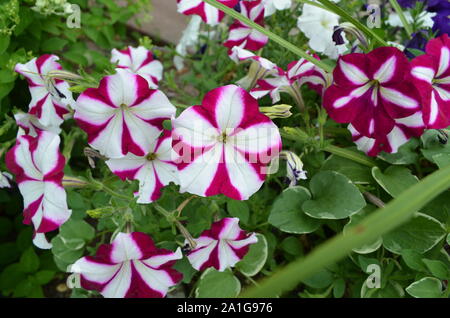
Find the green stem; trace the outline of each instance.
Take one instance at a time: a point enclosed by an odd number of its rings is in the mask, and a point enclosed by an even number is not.
[[[315,58],[288,41],[266,29],[260,25],[253,21],[245,17],[233,9],[228,7],[223,4],[218,2],[215,0],[202,0],[206,3],[222,11],[226,14],[236,19],[250,27],[267,36],[268,38],[277,43],[286,49],[292,52],[309,61],[327,72],[331,73],[333,71],[333,67]]]
[[[334,3],[328,0],[317,0],[330,11],[338,15],[348,22],[352,24],[357,28],[366,34],[366,36],[371,37],[384,46],[389,46],[389,44],[384,40],[376,33],[365,25],[353,17],[346,11],[338,6]]]
[[[303,280],[324,268],[339,261],[347,255],[351,253],[352,249],[368,243],[391,231],[410,219],[413,215],[425,205],[450,187],[450,165],[445,168],[438,170],[421,181],[408,189],[395,199],[388,203],[385,208],[379,209],[358,224],[349,229],[345,236],[341,233],[320,246],[309,254],[306,258],[300,259],[289,264],[275,273],[270,277],[259,282],[260,286],[245,290],[241,295],[243,297],[275,297],[294,288]]]
[[[405,29],[409,36],[412,36],[413,31],[411,26],[407,20],[405,15],[399,4],[397,0],[389,0],[392,6],[395,10],[399,16],[400,19]]]
[[[119,198],[123,200],[130,201],[132,200],[132,198],[121,194],[117,192],[116,192],[105,185],[101,182],[91,179],[90,182],[90,184],[96,188],[96,189],[105,191],[107,193],[115,197]]]
[[[338,156],[352,160],[366,166],[371,167],[375,167],[376,163],[371,159],[366,156],[361,154],[354,151],[343,148],[338,147],[331,145],[329,145],[325,147],[324,146],[323,150],[330,153],[334,154]]]

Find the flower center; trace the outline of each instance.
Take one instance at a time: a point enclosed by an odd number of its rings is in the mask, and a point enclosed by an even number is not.
[[[226,143],[227,139],[227,135],[224,131],[218,138],[218,141],[224,143]]]
[[[128,109],[128,105],[127,105],[123,103],[120,105],[120,109],[123,110],[124,110]]]
[[[146,157],[146,158],[148,161],[152,161],[156,159],[157,158],[157,154],[155,153],[149,153]]]

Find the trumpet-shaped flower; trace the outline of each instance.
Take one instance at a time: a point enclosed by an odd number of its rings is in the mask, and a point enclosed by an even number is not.
[[[112,54],[111,61],[113,63],[118,63],[116,67],[128,70],[133,73],[141,76],[146,79],[151,89],[158,89],[158,82],[162,79],[163,67],[162,63],[154,58],[154,56],[152,52],[141,46],[136,48],[129,46],[127,47],[129,48],[122,50],[113,49],[111,53]]]
[[[137,156],[133,154],[127,154],[124,158],[111,159],[106,162],[111,171],[122,179],[139,180],[139,194],[138,203],[149,203],[155,201],[160,197],[162,187],[172,182],[177,183],[177,164],[173,161],[176,156],[172,148],[172,141],[170,132],[166,131],[163,136],[156,140],[151,144],[145,156]]]
[[[16,145],[6,154],[6,163],[9,170],[15,174],[19,189],[24,199],[24,224],[33,224],[36,235],[34,243],[42,248],[43,245],[43,233],[49,232],[55,230],[69,218],[72,211],[68,209],[66,199],[66,193],[62,185],[63,171],[65,160],[59,150],[60,139],[58,135],[45,131],[39,131],[36,138],[26,135],[17,137]]]
[[[199,238],[193,240],[197,243],[196,248],[188,253],[188,260],[194,268],[200,271],[213,266],[217,271],[223,271],[228,268],[233,267],[246,255],[249,249],[249,245],[256,243],[258,239],[254,233],[247,233],[238,226],[239,218],[225,218],[217,222],[213,223],[210,230],[204,231]]]
[[[80,274],[80,282],[82,287],[88,290],[98,290],[105,298],[161,298],[165,296],[169,288],[177,284],[183,276],[172,268],[175,261],[183,257],[179,248],[176,252],[156,248],[152,239],[146,234],[139,232],[132,233],[119,233],[111,244],[104,244],[99,247],[95,256],[87,256],[77,260],[71,267],[69,271]]]
[[[224,13],[216,8],[208,4],[201,0],[177,0],[178,8],[178,12],[187,15],[199,15],[203,21],[210,25],[217,25],[224,17]],[[233,8],[240,0],[216,0],[219,2],[231,8]]]
[[[292,4],[292,0],[262,0],[265,8],[265,17],[267,17],[273,15],[276,11],[285,10],[291,8]]]
[[[333,39],[334,27],[339,25],[339,16],[333,13],[315,6],[307,4],[304,4],[302,14],[298,19],[297,27],[310,39],[308,44],[311,49],[319,53],[322,53],[331,58],[336,59],[347,50],[346,44],[336,45]]]
[[[424,119],[428,129],[440,129],[447,128],[450,124],[450,37],[445,33],[443,36],[432,40],[427,44],[426,50],[427,54],[417,57],[411,62],[412,66],[412,75],[416,81],[416,85],[422,96]]]
[[[287,172],[287,177],[290,182],[289,185],[291,187],[296,185],[299,180],[306,180],[307,178],[307,173],[308,172],[303,169],[303,163],[300,158],[294,153],[290,151],[283,151],[280,153],[280,157],[286,160],[287,164],[286,168]]]
[[[73,107],[75,104],[67,82],[57,79],[51,77],[51,72],[57,70],[62,70],[60,64],[56,62],[59,58],[54,55],[47,54],[33,59],[25,64],[17,64],[14,70],[26,78],[28,82],[30,92],[32,99],[29,105],[29,113],[36,116],[43,127],[55,126],[59,126],[64,120],[65,115],[69,113],[69,107]]]
[[[281,138],[277,127],[270,119],[259,111],[257,101],[243,89],[234,85],[229,85],[214,89],[205,96],[201,105],[190,107],[181,113],[179,117],[172,120],[172,134],[174,150],[180,155],[179,162],[179,178],[181,190],[202,196],[210,196],[220,194],[239,200],[246,200],[262,186],[266,173],[266,167],[281,148]]]
[[[331,118],[340,123],[351,123],[354,128],[364,136],[376,139],[383,138],[391,132],[396,124],[401,119],[407,118],[421,111],[421,102],[419,94],[413,84],[410,73],[411,69],[406,56],[396,48],[388,47],[381,47],[367,54],[354,53],[343,56],[339,59],[334,72],[334,84],[327,89],[324,95],[323,104]],[[403,124],[408,127],[409,121],[405,120]],[[417,127],[414,120],[411,128]]]
[[[266,45],[268,41],[268,37],[243,23],[237,20],[230,26],[229,38],[223,45],[231,49],[236,46],[253,51],[257,51]],[[240,1],[241,14],[251,20],[263,26],[264,24],[264,6],[261,0],[257,0],[253,1]]]
[[[112,158],[119,158],[124,156],[129,152],[138,156],[145,156],[150,146],[162,131],[162,122],[175,114],[175,108],[161,91],[151,90],[143,77],[122,69],[116,69],[117,73],[106,77],[101,80],[99,88],[89,88],[78,97],[76,110],[74,117],[81,128],[87,132],[89,144],[103,155]]]

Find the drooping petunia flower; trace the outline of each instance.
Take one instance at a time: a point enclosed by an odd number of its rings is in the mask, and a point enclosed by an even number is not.
[[[74,117],[81,128],[87,132],[89,144],[103,155],[112,158],[119,158],[124,156],[129,152],[138,156],[145,156],[152,143],[162,132],[162,122],[175,114],[175,108],[161,91],[149,89],[146,79],[122,69],[116,69],[117,73],[106,77],[101,80],[99,88],[89,88],[80,95],[77,100],[77,105]]]
[[[223,12],[208,4],[201,0],[177,0],[178,8],[178,12],[187,15],[193,15],[191,14],[199,15],[203,21],[210,25],[217,25],[225,16]],[[240,0],[216,0],[219,2],[231,8],[233,8]]]
[[[230,54],[232,48],[236,46],[253,51],[257,51],[266,45],[268,41],[268,37],[243,23],[237,20],[230,26],[229,36],[224,45],[230,49]],[[253,1],[240,1],[241,14],[251,20],[262,26],[264,25],[264,6],[261,0],[257,0]]]
[[[19,112],[13,115],[19,128],[17,136],[25,135],[23,134],[29,135],[33,137],[37,136],[38,131],[49,131],[58,134],[61,132],[61,128],[58,126],[53,126],[53,125],[45,127],[39,121],[36,116],[28,113]]]
[[[265,17],[271,16],[272,15],[277,11],[285,10],[291,8],[292,4],[292,0],[262,0],[265,8]]]
[[[265,179],[266,167],[281,148],[281,138],[277,127],[270,119],[259,111],[257,101],[243,89],[234,85],[229,85],[217,88],[207,93],[203,100],[202,105],[189,107],[177,118],[172,120],[172,134],[174,150],[180,155],[179,166],[179,175],[181,190],[202,196],[210,196],[222,194],[237,200],[246,200],[261,187]]]
[[[187,257],[192,266],[196,269],[200,271],[213,266],[217,271],[223,271],[228,268],[233,267],[246,255],[249,249],[249,245],[256,243],[258,239],[254,233],[247,233],[238,226],[239,218],[225,218],[212,224],[211,229],[203,232],[200,237],[194,240],[197,244],[195,248],[189,252]]]
[[[450,124],[450,37],[445,33],[443,36],[429,41],[426,47],[427,54],[417,57],[411,62],[412,68],[412,75],[416,81],[416,85],[422,97],[424,120],[428,129],[442,129],[447,128]]]
[[[183,275],[172,268],[175,261],[183,257],[180,248],[175,252],[156,248],[152,239],[146,234],[139,232],[119,233],[111,244],[104,244],[99,247],[95,256],[86,256],[76,261],[70,268],[71,272],[80,274],[81,288],[99,291],[105,298],[161,298],[165,296],[169,288],[177,284],[181,279]]]
[[[15,174],[19,189],[24,199],[24,224],[33,224],[35,235],[34,243],[39,247],[44,248],[51,248],[44,240],[43,233],[49,232],[55,230],[69,218],[72,211],[68,209],[66,199],[66,193],[62,185],[63,172],[65,160],[59,149],[60,141],[59,136],[53,133],[45,131],[38,131],[37,137],[33,137],[25,135],[17,137],[16,145],[6,154],[6,163],[9,170]]]
[[[172,182],[178,183],[177,170],[177,166],[174,160],[176,154],[172,148],[171,132],[165,131],[164,135],[151,144],[145,156],[137,156],[133,154],[127,154],[124,158],[111,159],[106,162],[111,171],[122,179],[139,180],[139,194],[138,203],[149,203],[155,201],[160,197],[162,187]]]
[[[60,58],[54,55],[45,54],[38,58],[34,58],[25,64],[17,64],[14,70],[26,78],[28,82],[30,92],[32,99],[29,105],[29,113],[36,116],[43,127],[55,126],[59,126],[64,120],[65,115],[69,113],[69,107],[73,108],[75,103],[67,82],[57,79],[51,77],[51,72],[57,70],[61,70],[62,68],[59,63],[55,62]]]
[[[133,73],[141,76],[146,79],[151,89],[158,89],[158,82],[162,79],[163,67],[162,63],[154,58],[154,56],[152,52],[141,46],[135,48],[128,45],[127,49],[121,50],[113,49],[111,53],[111,63],[118,63],[116,67],[128,70]]]
[[[353,137],[353,139],[359,150],[364,152],[370,156],[376,156],[383,151],[387,153],[396,153],[400,147],[413,137],[420,136],[423,132],[424,129],[423,116],[421,111],[420,111],[406,118],[397,119],[393,128],[386,136],[377,136],[376,138],[366,137],[355,129],[351,123],[348,127]]]
[[[334,28],[339,25],[339,16],[333,13],[315,6],[304,3],[303,7],[302,14],[298,19],[297,26],[309,39],[308,45],[313,50],[319,53],[323,53],[324,54],[332,59],[336,59],[347,50],[346,44],[340,45],[336,45],[333,39]]]
[[[334,84],[327,89],[324,95],[323,104],[331,118],[340,123],[351,123],[356,130],[364,136],[377,139],[382,138],[389,134],[400,119],[406,118],[421,111],[421,103],[419,93],[414,87],[410,73],[411,68],[405,55],[397,49],[392,47],[381,47],[367,54],[354,53],[343,56],[339,59],[334,72]],[[408,127],[408,122],[404,123]]]

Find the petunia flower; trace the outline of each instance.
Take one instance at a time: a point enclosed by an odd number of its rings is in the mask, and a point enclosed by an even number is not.
[[[292,0],[262,0],[264,5],[265,11],[265,17],[271,16],[272,15],[277,11],[286,10],[291,8],[292,4]]]
[[[11,184],[10,181],[12,180],[13,176],[7,172],[1,172],[0,170],[0,188],[11,188]]]
[[[177,0],[178,12],[187,15],[197,15],[201,17],[203,21],[210,25],[217,25],[225,16],[223,12],[201,0]],[[238,0],[216,0],[226,6],[232,8],[240,1]]]
[[[261,79],[270,74],[276,74],[282,72],[282,71],[277,65],[272,62],[249,51],[241,48],[237,46],[232,48],[230,58],[237,63],[240,62],[251,61],[251,65],[248,74],[243,78],[235,83],[237,84],[245,89],[252,89],[259,79]]]
[[[69,114],[69,109],[73,107],[75,103],[67,82],[57,79],[51,78],[51,72],[57,70],[61,70],[62,68],[59,63],[55,62],[59,59],[57,56],[45,54],[38,58],[34,58],[25,64],[16,64],[15,71],[21,74],[27,79],[32,100],[29,105],[29,113],[36,116],[42,126],[46,127],[53,126],[59,126],[64,120],[65,115]]]
[[[193,268],[201,271],[213,266],[217,271],[223,271],[228,268],[233,267],[246,255],[249,249],[249,245],[256,243],[258,239],[254,233],[247,233],[238,226],[239,218],[225,218],[212,224],[211,229],[204,231],[199,238],[193,240],[197,243],[195,248],[188,253],[187,257]]]
[[[237,200],[246,200],[262,187],[266,174],[266,167],[281,148],[281,139],[277,126],[266,116],[259,111],[257,101],[243,89],[234,85],[230,85],[217,88],[207,93],[203,100],[202,105],[190,107],[183,111],[178,118],[172,120],[172,128],[173,148],[180,155],[179,164],[179,178],[181,190],[202,196],[210,196],[222,194]]]
[[[447,128],[450,124],[450,37],[445,33],[443,36],[429,41],[426,47],[426,54],[415,58],[411,63],[412,67],[411,73],[416,81],[416,85],[422,97],[423,105],[424,120],[428,129],[442,129]]]
[[[280,154],[280,158],[282,158],[286,160],[287,164],[286,168],[287,172],[287,177],[290,182],[289,185],[291,187],[296,185],[299,180],[306,180],[307,178],[307,173],[308,172],[303,169],[303,163],[300,158],[294,152],[288,151],[282,151]]]
[[[420,27],[425,28],[433,28],[434,24],[434,20],[433,19],[436,15],[436,13],[429,12],[423,11],[418,17],[416,22]],[[387,21],[385,22],[389,25],[393,27],[403,27],[403,24],[398,14],[394,12],[390,13]],[[405,17],[409,24],[410,23],[414,23],[414,19],[409,11],[405,11],[404,13]]]
[[[129,46],[123,50],[112,49],[111,54],[112,55],[111,60],[112,63],[118,63],[116,67],[128,70],[133,73],[141,76],[146,79],[151,89],[158,89],[158,82],[162,79],[163,67],[162,63],[154,58],[154,56],[152,52],[141,46],[136,48]]]
[[[60,141],[59,136],[53,133],[45,131],[39,131],[36,137],[24,135],[17,138],[16,145],[6,154],[6,163],[9,170],[15,174],[19,189],[24,199],[24,224],[33,224],[35,232],[35,237],[33,241],[38,247],[45,248],[50,248],[50,246],[45,240],[43,233],[49,232],[55,230],[62,224],[67,221],[71,214],[71,210],[68,209],[66,199],[66,193],[62,185],[63,172],[65,160],[59,149]]]
[[[303,7],[302,14],[298,19],[297,26],[306,36],[309,40],[308,44],[311,49],[319,53],[323,53],[324,54],[332,59],[335,59],[348,50],[345,44],[337,46],[333,40],[334,27],[339,25],[339,16],[333,13],[315,6],[304,3]]]
[[[88,143],[103,155],[112,158],[119,158],[124,156],[129,152],[138,156],[145,156],[152,143],[162,132],[162,122],[175,114],[175,108],[161,91],[150,89],[146,80],[142,77],[122,69],[116,69],[117,73],[103,78],[100,83],[99,88],[89,88],[78,97],[76,110],[74,116],[79,126],[88,133]]]
[[[411,69],[408,61],[405,55],[397,49],[392,47],[381,47],[367,54],[356,53],[343,56],[339,59],[334,72],[334,84],[327,89],[324,95],[323,104],[331,118],[340,123],[351,123],[354,128],[364,136],[377,139],[382,138],[389,134],[400,119],[406,118],[421,111],[421,101],[418,91],[414,87],[410,73]],[[404,123],[407,127],[409,122]]]
[[[194,15],[190,20],[190,21],[186,28],[183,32],[182,36],[179,42],[176,47],[177,55],[174,56],[173,61],[176,68],[179,71],[183,70],[184,66],[184,57],[191,51],[196,48],[199,42],[201,22],[202,22],[201,17]]]
[[[230,26],[229,37],[223,45],[231,49],[236,46],[253,51],[257,51],[266,45],[268,41],[268,37],[243,23],[237,20]],[[253,1],[240,1],[241,14],[251,20],[262,26],[264,25],[264,6],[261,0],[257,0]]]
[[[123,180],[127,179],[134,180],[139,180],[139,186],[138,203],[149,203],[158,199],[161,195],[161,190],[163,186],[167,185],[171,182],[177,183],[177,164],[173,161],[176,156],[172,148],[172,139],[169,131],[165,131],[164,135],[150,144],[149,148],[145,156],[137,156],[133,154],[127,154],[124,158],[109,159],[106,163],[112,172],[117,175]]]
[[[180,248],[175,252],[156,248],[152,239],[146,234],[139,232],[132,233],[119,233],[111,244],[104,244],[99,247],[95,256],[86,256],[76,261],[70,268],[71,272],[80,274],[81,287],[88,290],[95,290],[101,293],[105,298],[164,298],[169,288],[177,284],[183,276],[172,268],[175,261],[183,257]]]
[[[58,124],[58,126],[53,126],[53,125],[45,127],[39,121],[36,116],[28,113],[19,112],[13,115],[19,128],[17,136],[25,135],[29,135],[33,137],[36,137],[39,131],[49,131],[58,134],[62,131]]]
[[[359,150],[364,152],[370,156],[376,156],[383,151],[387,153],[396,153],[401,146],[407,142],[413,137],[420,136],[423,132],[424,129],[423,116],[421,111],[420,111],[408,117],[396,120],[394,127],[387,135],[374,138],[364,136],[359,132],[350,124],[348,128],[352,135],[352,138]]]

